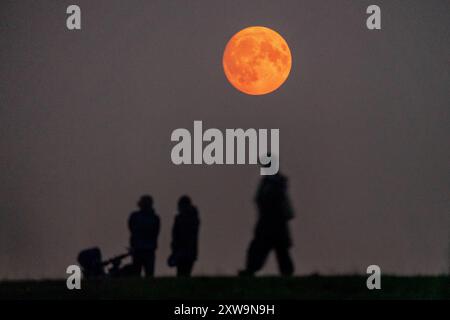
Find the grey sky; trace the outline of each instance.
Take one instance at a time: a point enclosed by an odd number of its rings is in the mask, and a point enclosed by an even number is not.
[[[450,159],[449,138],[449,105],[450,3],[446,1],[375,1],[382,9],[382,31],[367,31],[365,8],[374,1],[89,1],[1,1],[0,16],[0,278],[61,277],[81,249],[98,244],[106,257],[123,251],[128,244],[127,219],[141,193],[152,193],[162,224],[156,272],[160,275],[174,273],[164,265],[169,252],[170,232],[178,196],[187,192],[198,206],[202,217],[200,255],[194,274],[233,274],[242,267],[256,214],[252,200],[260,175],[255,166],[174,166],[170,159],[170,134],[175,128],[192,128],[193,120],[202,120],[205,128],[280,128],[280,169],[289,177],[291,194],[297,215],[291,226],[295,246],[293,250],[298,274],[319,273],[363,273],[369,264],[378,264],[384,272],[402,274],[431,274],[447,272],[449,260]],[[247,96],[230,87],[222,71],[221,58],[226,41],[236,32],[249,25],[264,25],[277,31],[288,41],[293,57],[292,73],[280,90],[265,96]],[[65,29],[66,7],[75,2],[82,8],[82,32],[70,32]],[[277,271],[272,260],[264,272]]]

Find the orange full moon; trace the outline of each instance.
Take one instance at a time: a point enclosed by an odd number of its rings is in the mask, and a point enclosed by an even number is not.
[[[235,34],[229,41],[226,46],[223,57],[223,64],[224,72],[229,82],[237,89],[249,95],[263,95],[272,92],[280,87],[286,80],[290,72],[292,62],[291,53],[287,43],[281,35],[271,29],[260,26],[252,26],[244,29]]]

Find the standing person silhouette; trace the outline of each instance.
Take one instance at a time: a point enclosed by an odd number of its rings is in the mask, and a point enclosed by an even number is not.
[[[145,272],[145,277],[151,277],[154,275],[155,253],[157,246],[157,241],[160,230],[160,220],[153,207],[153,198],[149,195],[143,195],[138,202],[139,210],[132,213],[131,214],[128,221],[128,226],[131,234],[130,239],[130,243],[131,249],[133,270],[136,275],[140,276],[143,267]]]
[[[254,237],[250,244],[247,254],[246,268],[240,272],[240,275],[253,275],[262,268],[270,251],[274,250],[281,275],[289,276],[293,274],[294,270],[294,266],[288,249],[292,246],[288,223],[294,216],[287,190],[287,178],[278,172],[274,175],[265,176],[262,180],[258,188],[255,199],[258,210],[258,219],[254,233]]]
[[[176,215],[172,231],[172,244],[171,242],[172,253],[168,260],[168,263],[170,267],[177,266],[177,276],[183,276],[190,277],[195,260],[196,262],[198,251],[198,237],[200,221],[198,211],[196,207],[192,205],[191,200],[188,196],[181,196],[178,202],[178,214]]]

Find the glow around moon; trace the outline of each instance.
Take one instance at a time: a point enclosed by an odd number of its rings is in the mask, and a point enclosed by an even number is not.
[[[289,75],[292,63],[291,53],[287,43],[281,35],[271,29],[260,26],[252,26],[244,29],[235,34],[229,41],[226,46],[223,57],[223,66],[225,74],[229,82],[237,89],[249,95],[263,95],[275,91],[285,82]]]

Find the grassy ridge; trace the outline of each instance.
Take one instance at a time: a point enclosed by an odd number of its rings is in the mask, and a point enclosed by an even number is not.
[[[136,279],[110,279],[83,281],[81,290],[68,291],[64,280],[52,281],[6,281],[0,283],[0,299],[238,299],[383,299],[450,299],[450,277],[398,277],[386,276],[382,277],[381,290],[368,290],[366,286],[366,277],[358,276],[335,276],[329,277],[315,276],[286,278],[274,277],[244,278],[230,277],[201,277],[181,279],[174,278]]]

